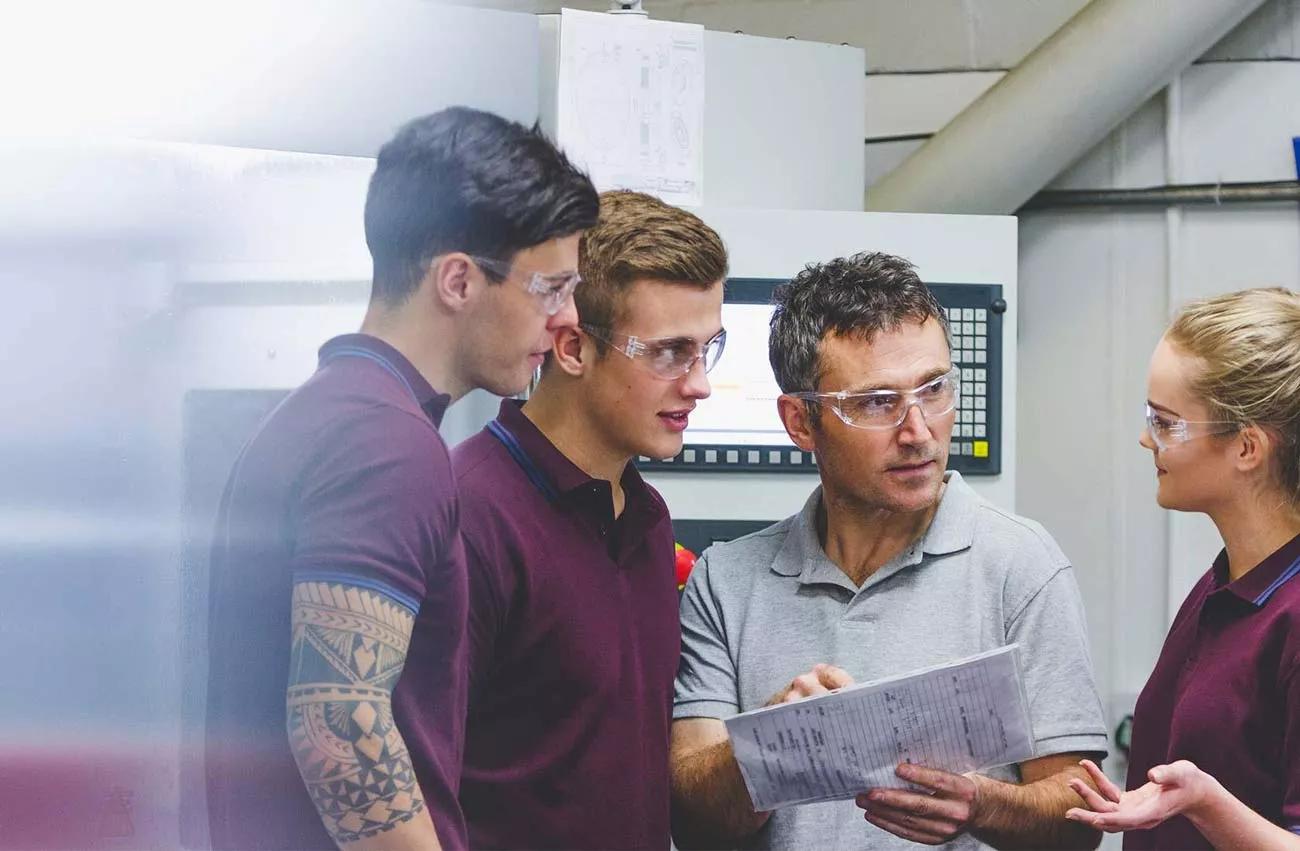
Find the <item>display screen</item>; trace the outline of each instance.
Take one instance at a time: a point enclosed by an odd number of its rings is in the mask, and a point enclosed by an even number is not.
[[[777,411],[777,397],[781,395],[770,366],[768,354],[769,324],[773,309],[771,304],[727,303],[722,307],[722,321],[727,333],[726,350],[709,375],[713,395],[699,403],[690,418],[690,425],[685,434],[685,444],[722,444],[736,446],[793,446],[783,427]]]

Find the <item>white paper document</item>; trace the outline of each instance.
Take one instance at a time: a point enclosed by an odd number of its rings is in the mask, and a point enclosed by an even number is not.
[[[649,192],[672,204],[698,205],[703,202],[704,54],[703,26],[563,9],[559,44],[557,141],[574,162],[587,169],[598,190],[622,188]]]
[[[873,787],[905,788],[909,785],[895,775],[896,765],[907,762],[959,773],[1024,761],[1034,756],[1033,737],[1020,669],[1018,645],[1013,644],[955,662],[888,679],[857,685],[823,696],[742,713],[726,721],[736,758],[757,812],[791,805],[850,798]]]

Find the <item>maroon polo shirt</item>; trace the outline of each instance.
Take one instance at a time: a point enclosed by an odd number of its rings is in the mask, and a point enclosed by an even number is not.
[[[673,570],[674,539],[665,503],[629,463],[620,483],[627,498],[622,516],[614,518],[610,483],[592,478],[575,466],[524,416],[518,402],[505,401],[495,422],[454,449],[453,460],[462,502],[462,530],[470,579],[470,697],[461,798],[473,848],[594,849],[667,849],[670,845],[668,751],[673,682],[680,652],[678,601]]]
[[[1300,535],[1236,581],[1228,582],[1226,553],[1221,553],[1208,573],[1194,587],[1174,621],[1155,668],[1136,704],[1128,781],[1129,789],[1145,784],[1151,767],[1187,758],[1220,781],[1226,789],[1264,817],[1286,829],[1300,833],[1300,578]],[[1176,817],[1153,829],[1126,833],[1125,849],[1208,849],[1212,847],[1185,817]]]
[[[358,334],[334,338],[321,349],[318,371],[272,412],[242,452],[232,472],[220,506],[211,559],[206,777],[210,829],[216,849],[334,849],[301,779],[287,741],[285,701],[291,642],[291,588],[296,579],[335,581],[375,590],[417,614],[405,666],[394,692],[393,712],[444,849],[466,848],[464,824],[457,801],[467,683],[464,638],[467,586],[458,532],[458,505],[447,447],[436,430],[450,398],[436,393],[402,354],[376,338]]]

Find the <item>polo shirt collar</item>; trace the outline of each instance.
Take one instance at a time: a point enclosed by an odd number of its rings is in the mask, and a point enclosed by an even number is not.
[[[319,368],[336,358],[351,357],[365,359],[377,364],[399,380],[436,427],[440,425],[451,400],[448,394],[438,393],[411,362],[397,349],[379,338],[362,332],[337,336],[326,342],[319,351]]]
[[[1226,549],[1220,553],[1212,568],[1214,579],[1212,592],[1225,591],[1258,608],[1262,608],[1283,585],[1300,575],[1300,534],[1271,554],[1255,568],[1235,581],[1228,582],[1228,561]]]
[[[905,551],[870,577],[863,587],[873,584],[901,570],[921,563],[925,555],[946,555],[969,548],[973,542],[975,514],[979,498],[957,471],[948,471],[945,477],[947,485],[934,518],[918,544]],[[791,530],[770,569],[781,575],[799,578],[800,584],[836,584],[854,591],[858,590],[839,567],[826,556],[817,532],[817,513],[822,497],[822,488],[817,486],[793,520]]]
[[[502,442],[536,487],[551,501],[567,496],[600,492],[608,496],[609,483],[589,475],[564,455],[522,411],[523,402],[513,399],[504,399],[501,404],[497,418],[487,428]],[[648,488],[635,466],[629,462],[626,466],[620,482],[626,498],[624,514],[646,512],[655,513],[653,502],[648,496]]]

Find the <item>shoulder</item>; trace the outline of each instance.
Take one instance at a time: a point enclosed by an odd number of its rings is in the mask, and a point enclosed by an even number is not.
[[[449,454],[456,482],[462,493],[487,492],[499,488],[501,477],[517,466],[510,457],[503,444],[486,429],[455,445]]]
[[[1010,612],[1018,611],[1058,577],[1063,577],[1069,594],[1077,596],[1070,562],[1050,533],[1038,522],[991,503],[968,490],[971,530],[970,565],[983,575],[983,582],[991,587],[1000,589],[1002,597]]]
[[[702,580],[716,593],[743,594],[752,590],[772,573],[771,568],[777,562],[798,519],[797,514],[758,531],[730,541],[714,544],[705,550],[692,573],[699,572]]]
[[[1069,568],[1070,563],[1051,534],[1038,522],[995,505],[976,495],[972,495],[972,546],[978,556],[1006,565],[1009,570],[1037,576],[1045,580],[1061,570]]]
[[[314,490],[336,491],[354,491],[358,494],[383,494],[383,502],[393,508],[401,505],[419,514],[421,505],[430,512],[454,500],[456,491],[448,448],[433,423],[422,413],[380,399],[339,408],[319,425],[302,445],[303,461],[299,486],[304,495]]]

